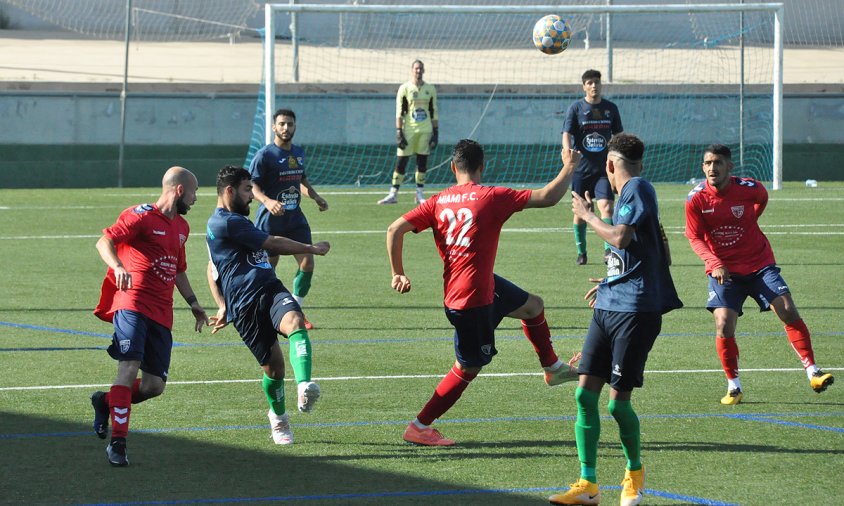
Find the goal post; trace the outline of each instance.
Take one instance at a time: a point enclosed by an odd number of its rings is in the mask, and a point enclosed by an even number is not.
[[[680,182],[699,177],[702,147],[715,141],[730,146],[737,154],[735,173],[772,182],[773,190],[782,184],[783,7],[782,3],[613,5],[605,0],[581,0],[579,5],[440,5],[298,4],[269,4],[265,5],[264,77],[250,152],[254,152],[256,139],[272,142],[272,112],[280,105],[296,110],[300,126],[296,141],[308,149],[312,180],[325,184],[387,184],[396,158],[392,137],[395,89],[410,77],[410,63],[417,58],[426,62],[425,80],[437,86],[440,102],[440,147],[430,155],[428,182],[449,184],[448,170],[435,171],[448,164],[450,145],[462,137],[473,137],[488,148],[487,181],[523,184],[543,183],[557,166],[563,115],[570,102],[582,97],[580,74],[590,67],[604,72],[604,97],[618,104],[626,131],[640,135],[646,143],[646,173],[651,180]],[[570,21],[574,34],[571,46],[560,55],[546,56],[533,47],[530,28],[538,17],[554,13]],[[277,18],[288,17],[289,25],[284,27]]]

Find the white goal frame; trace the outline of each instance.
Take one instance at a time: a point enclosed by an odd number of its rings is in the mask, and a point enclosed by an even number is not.
[[[290,27],[292,40],[294,81],[298,73],[297,28],[296,13],[364,13],[477,14],[494,13],[532,14],[543,15],[553,11],[576,14],[684,13],[727,12],[771,12],[774,16],[774,29],[772,73],[773,100],[772,123],[773,136],[772,140],[773,190],[779,190],[782,185],[782,138],[783,72],[783,30],[784,4],[780,3],[632,5],[592,5],[586,6],[564,5],[500,6],[438,5],[367,5],[347,4],[343,5],[315,4],[279,4],[267,3],[265,7],[264,63],[265,127],[265,141],[268,145],[273,139],[272,127],[275,96],[275,31],[274,12],[290,13],[291,19]],[[609,68],[612,68],[611,40],[608,32],[607,43]]]

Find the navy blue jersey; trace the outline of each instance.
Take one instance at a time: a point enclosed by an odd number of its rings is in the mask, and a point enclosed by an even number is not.
[[[618,312],[648,312],[663,313],[682,307],[682,303],[678,297],[669,269],[667,256],[659,228],[659,211],[654,187],[644,179],[636,177],[629,180],[623,187],[614,210],[613,224],[636,227],[633,238],[626,248],[622,249],[610,246],[610,256],[607,263],[607,276],[599,286],[595,308]]]
[[[274,269],[268,260],[268,253],[261,247],[268,238],[267,233],[256,228],[247,217],[218,207],[208,220],[206,238],[210,259],[214,268],[214,279],[224,296],[229,322],[237,319],[242,311],[263,289],[267,284],[277,279]]]
[[[605,175],[607,155],[607,145],[612,135],[622,132],[623,128],[619,111],[616,105],[608,100],[602,99],[600,103],[592,105],[584,99],[580,99],[571,104],[566,113],[562,132],[568,133],[573,137],[571,147],[583,155],[575,171],[586,175],[599,174]]]
[[[303,148],[297,145],[292,145],[290,150],[282,149],[273,143],[263,147],[255,155],[249,168],[252,180],[258,184],[265,195],[281,203],[285,211],[282,216],[272,216],[263,204],[259,205],[256,214],[256,223],[261,229],[276,235],[282,235],[282,231],[287,228],[301,226],[304,219],[300,206],[301,200],[301,179],[306,178],[305,163],[305,157]]]

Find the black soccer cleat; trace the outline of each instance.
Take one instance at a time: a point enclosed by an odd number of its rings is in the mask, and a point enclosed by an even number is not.
[[[110,444],[106,447],[106,451],[109,462],[112,466],[119,467],[123,467],[128,466],[129,462],[127,457],[126,446],[126,442],[125,438],[113,438]]]
[[[588,260],[586,255],[585,253],[577,256],[576,263],[578,265],[586,265]]]
[[[98,391],[91,394],[91,401],[94,411],[94,419],[92,427],[97,436],[101,439],[105,439],[107,435],[109,419],[110,414],[108,405],[105,401],[105,392]]]

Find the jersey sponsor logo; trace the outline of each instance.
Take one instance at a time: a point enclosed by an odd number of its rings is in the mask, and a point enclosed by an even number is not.
[[[272,269],[272,265],[268,262],[268,253],[263,249],[247,253],[247,263],[252,266],[257,268],[266,269]]]
[[[625,270],[624,261],[620,254],[617,250],[611,248],[610,253],[607,258],[607,278],[611,278],[620,276]]]
[[[743,236],[744,231],[743,227],[737,226],[722,226],[714,229],[710,232],[710,236],[714,242],[721,246],[727,247],[736,244]]]
[[[737,206],[732,206],[731,209],[733,215],[738,219],[739,219],[743,216],[744,212],[744,205],[739,205]]]
[[[277,200],[281,203],[284,209],[288,211],[297,209],[299,206],[299,202],[301,197],[299,189],[295,186],[291,186],[286,189],[281,191],[277,196]]]
[[[166,235],[166,231],[162,231],[156,230],[153,229],[153,234],[157,235],[164,236]]]
[[[418,108],[413,111],[411,115],[414,121],[419,122],[425,121],[426,120],[428,116],[426,110],[422,108]]]
[[[623,217],[627,215],[631,212],[632,212],[632,208],[627,204],[624,204],[619,211],[619,215]]]
[[[582,143],[583,146],[587,151],[595,153],[604,151],[607,144],[607,140],[603,136],[596,132],[592,132],[584,137]]]
[[[136,206],[133,210],[134,213],[140,214],[153,210],[153,206],[150,204],[143,204]]]
[[[159,278],[168,283],[175,279],[178,260],[175,256],[168,255],[158,258],[152,262],[152,272],[158,276]]]

